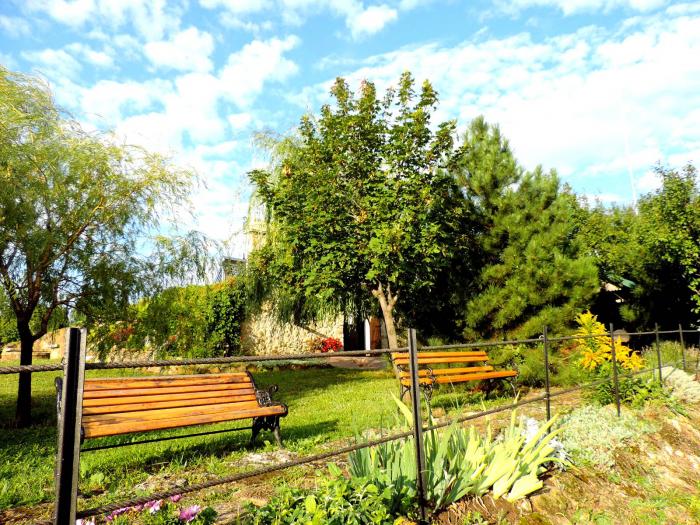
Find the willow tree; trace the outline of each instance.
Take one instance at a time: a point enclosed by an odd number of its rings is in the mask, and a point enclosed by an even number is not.
[[[145,257],[150,238],[162,215],[186,198],[192,181],[190,174],[174,168],[164,159],[138,148],[116,144],[109,136],[86,132],[55,105],[48,87],[39,80],[0,68],[0,257],[0,281],[15,320],[21,345],[21,365],[31,365],[33,343],[46,333],[55,314],[68,308],[93,319],[119,311],[136,295],[147,292],[146,287],[163,271],[172,273],[176,266],[166,257],[176,252],[177,242],[163,243],[155,260]],[[27,425],[31,418],[31,373],[21,373],[19,379],[16,418],[19,425]]]
[[[349,317],[370,313],[378,305],[384,319],[390,346],[397,347],[395,312],[403,298],[430,294],[439,274],[449,267],[462,214],[462,198],[451,176],[443,168],[452,160],[454,122],[445,122],[433,127],[430,120],[438,101],[437,93],[426,80],[417,93],[411,75],[404,73],[395,89],[389,89],[380,99],[372,82],[362,82],[357,96],[350,90],[345,80],[338,78],[330,91],[335,103],[322,106],[319,117],[307,115],[302,118],[296,134],[273,142],[274,157],[270,169],[252,171],[249,175],[266,209],[269,227],[265,244],[251,255],[258,293],[272,301],[283,316],[299,321],[312,318],[322,312],[342,313]]]

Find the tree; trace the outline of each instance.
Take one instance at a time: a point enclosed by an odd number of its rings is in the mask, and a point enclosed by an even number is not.
[[[585,255],[575,237],[576,224],[573,217],[578,203],[568,189],[562,190],[555,172],[545,173],[541,168],[525,173],[514,158],[507,141],[496,126],[491,126],[481,117],[469,124],[454,171],[473,210],[478,246],[475,255],[476,264],[482,268],[470,291],[471,296],[466,304],[465,333],[468,337],[530,336],[541,332],[543,325],[560,331],[573,321],[577,313],[587,306],[598,288],[597,270],[592,258]]]
[[[252,254],[250,260],[256,274],[255,289],[259,296],[272,299],[282,316],[305,320],[325,311],[355,316],[372,313],[371,298],[377,301],[384,319],[390,347],[398,346],[394,316],[400,300],[430,294],[440,274],[449,267],[454,253],[459,253],[460,225],[464,215],[463,200],[451,176],[444,168],[452,159],[454,122],[446,122],[431,128],[431,116],[438,102],[437,94],[426,80],[417,95],[411,74],[404,73],[396,89],[389,89],[384,97],[379,100],[374,84],[364,81],[356,98],[343,79],[337,79],[331,91],[336,106],[323,105],[319,118],[304,115],[296,135],[274,141],[272,169],[251,171],[250,177],[267,210],[269,226],[265,245]]]
[[[614,285],[617,289],[611,292],[602,287],[590,308],[607,322],[633,330],[644,330],[653,329],[655,323],[665,326],[673,326],[679,323],[687,326],[695,320],[692,314],[693,306],[692,296],[681,265],[678,261],[665,258],[656,247],[656,235],[645,213],[639,213],[631,206],[588,206],[585,202],[578,210],[578,235],[587,254],[595,258],[601,283]]]
[[[689,164],[679,171],[656,166],[656,173],[661,177],[662,187],[654,193],[640,199],[639,208],[643,223],[643,234],[645,241],[654,255],[669,263],[679,265],[686,284],[692,295],[696,313],[700,312],[700,193],[697,180],[697,171],[693,165]]]
[[[4,344],[17,341],[19,339],[19,335],[17,331],[16,321],[13,313],[11,309],[9,301],[6,296],[4,289],[0,289],[0,349]]]
[[[138,148],[118,144],[108,135],[84,132],[79,125],[55,106],[48,87],[39,80],[0,68],[0,202],[0,280],[15,319],[21,346],[21,365],[31,364],[33,343],[47,331],[53,318],[60,309],[70,308],[94,320],[118,312],[139,294],[144,294],[162,271],[174,270],[176,266],[166,256],[176,253],[174,241],[163,244],[155,259],[146,258],[148,247],[159,242],[147,240],[163,215],[175,210],[186,198],[192,183],[192,174],[174,168],[167,160]],[[21,373],[19,380],[16,418],[19,425],[28,425],[31,417],[31,373]]]

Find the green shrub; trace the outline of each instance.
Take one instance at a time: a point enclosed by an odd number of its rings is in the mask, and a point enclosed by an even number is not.
[[[426,465],[426,496],[433,509],[437,511],[468,495],[481,496],[490,490],[495,499],[505,496],[508,501],[517,500],[541,488],[543,483],[538,477],[545,469],[544,464],[558,461],[551,443],[558,431],[547,434],[555,419],[550,421],[528,440],[522,423],[517,425],[514,411],[509,425],[498,439],[493,439],[490,426],[485,437],[478,434],[474,427],[466,428],[455,425],[443,431],[434,430],[425,433],[424,438]],[[413,442],[408,440],[390,442],[352,452],[349,457],[349,471],[353,477],[368,480],[382,491],[393,495],[389,508],[404,510],[401,505],[415,498],[416,491],[415,482],[417,469]],[[412,417],[408,407],[396,400],[407,421],[411,421]]]
[[[653,426],[629,413],[623,412],[619,418],[614,411],[609,408],[590,405],[586,405],[576,409],[563,418],[563,430],[560,438],[565,448],[571,454],[573,464],[591,464],[600,468],[608,468],[614,466],[614,450],[635,443],[642,435],[654,431]]]
[[[503,345],[488,350],[489,359],[496,369],[514,369],[518,371],[517,384],[531,387],[540,388],[544,386],[545,382],[544,351],[543,345],[538,343],[529,345]],[[569,386],[581,384],[589,374],[580,368],[570,356],[564,356],[559,353],[556,346],[550,344],[549,358],[550,384],[554,386]]]
[[[141,352],[149,348],[158,357],[213,357],[234,355],[240,348],[241,325],[245,317],[245,298],[242,284],[233,277],[224,282],[205,286],[194,285],[167,289],[151,298],[143,300],[129,308],[125,320],[109,325],[99,325],[91,328],[91,336],[99,355],[104,357],[112,353]]]
[[[682,367],[682,347],[679,341],[660,341],[659,348],[662,361],[662,365],[667,364],[674,364],[679,367]],[[646,349],[644,353],[648,356],[648,360],[651,366],[658,366],[658,359],[655,346],[653,345]]]
[[[641,408],[648,403],[655,403],[664,405],[676,413],[685,414],[685,410],[680,400],[673,396],[671,391],[660,384],[656,374],[645,374],[632,377],[619,377],[618,386],[621,403],[636,408]],[[588,396],[594,401],[602,405],[615,404],[615,397],[614,384],[612,380],[594,387]],[[670,373],[671,368],[668,368],[666,374]]]
[[[336,465],[329,465],[331,479],[323,480],[316,490],[304,490],[287,487],[283,487],[277,495],[264,507],[256,507],[252,504],[247,507],[247,514],[238,522],[245,525],[272,525],[299,524],[322,525],[361,525],[365,524],[388,525],[395,523],[396,517],[389,509],[387,503],[393,498],[387,489],[381,490],[374,484],[362,479],[345,479]]]

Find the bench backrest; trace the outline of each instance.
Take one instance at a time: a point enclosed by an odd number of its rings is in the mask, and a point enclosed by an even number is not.
[[[239,402],[244,403],[256,402],[255,389],[252,379],[247,372],[235,373],[180,376],[165,376],[106,378],[90,378],[85,380],[83,403],[83,416],[163,408],[185,407],[210,404]]]
[[[458,363],[483,362],[488,362],[488,357],[486,353],[482,351],[445,351],[437,351],[433,352],[417,352],[418,365]],[[397,366],[407,366],[409,363],[409,353],[392,353],[392,359]]]
[[[88,436],[117,432],[115,426],[144,420],[179,419],[183,427],[188,424],[188,418],[202,419],[206,414],[245,412],[259,407],[252,377],[246,372],[173,376],[126,377],[120,378],[89,378],[85,380],[83,403],[83,428]]]

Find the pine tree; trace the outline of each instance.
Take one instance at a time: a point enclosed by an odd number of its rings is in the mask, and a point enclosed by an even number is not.
[[[573,321],[577,313],[588,306],[598,287],[597,269],[593,259],[585,255],[575,235],[576,224],[574,214],[578,205],[575,197],[566,187],[562,188],[555,172],[544,172],[541,168],[525,173],[514,158],[507,141],[496,126],[491,126],[479,117],[471,125],[465,136],[456,176],[473,208],[479,238],[477,258],[481,263],[482,269],[471,290],[465,313],[465,334],[469,337],[526,337],[539,333],[546,324],[557,332]]]

